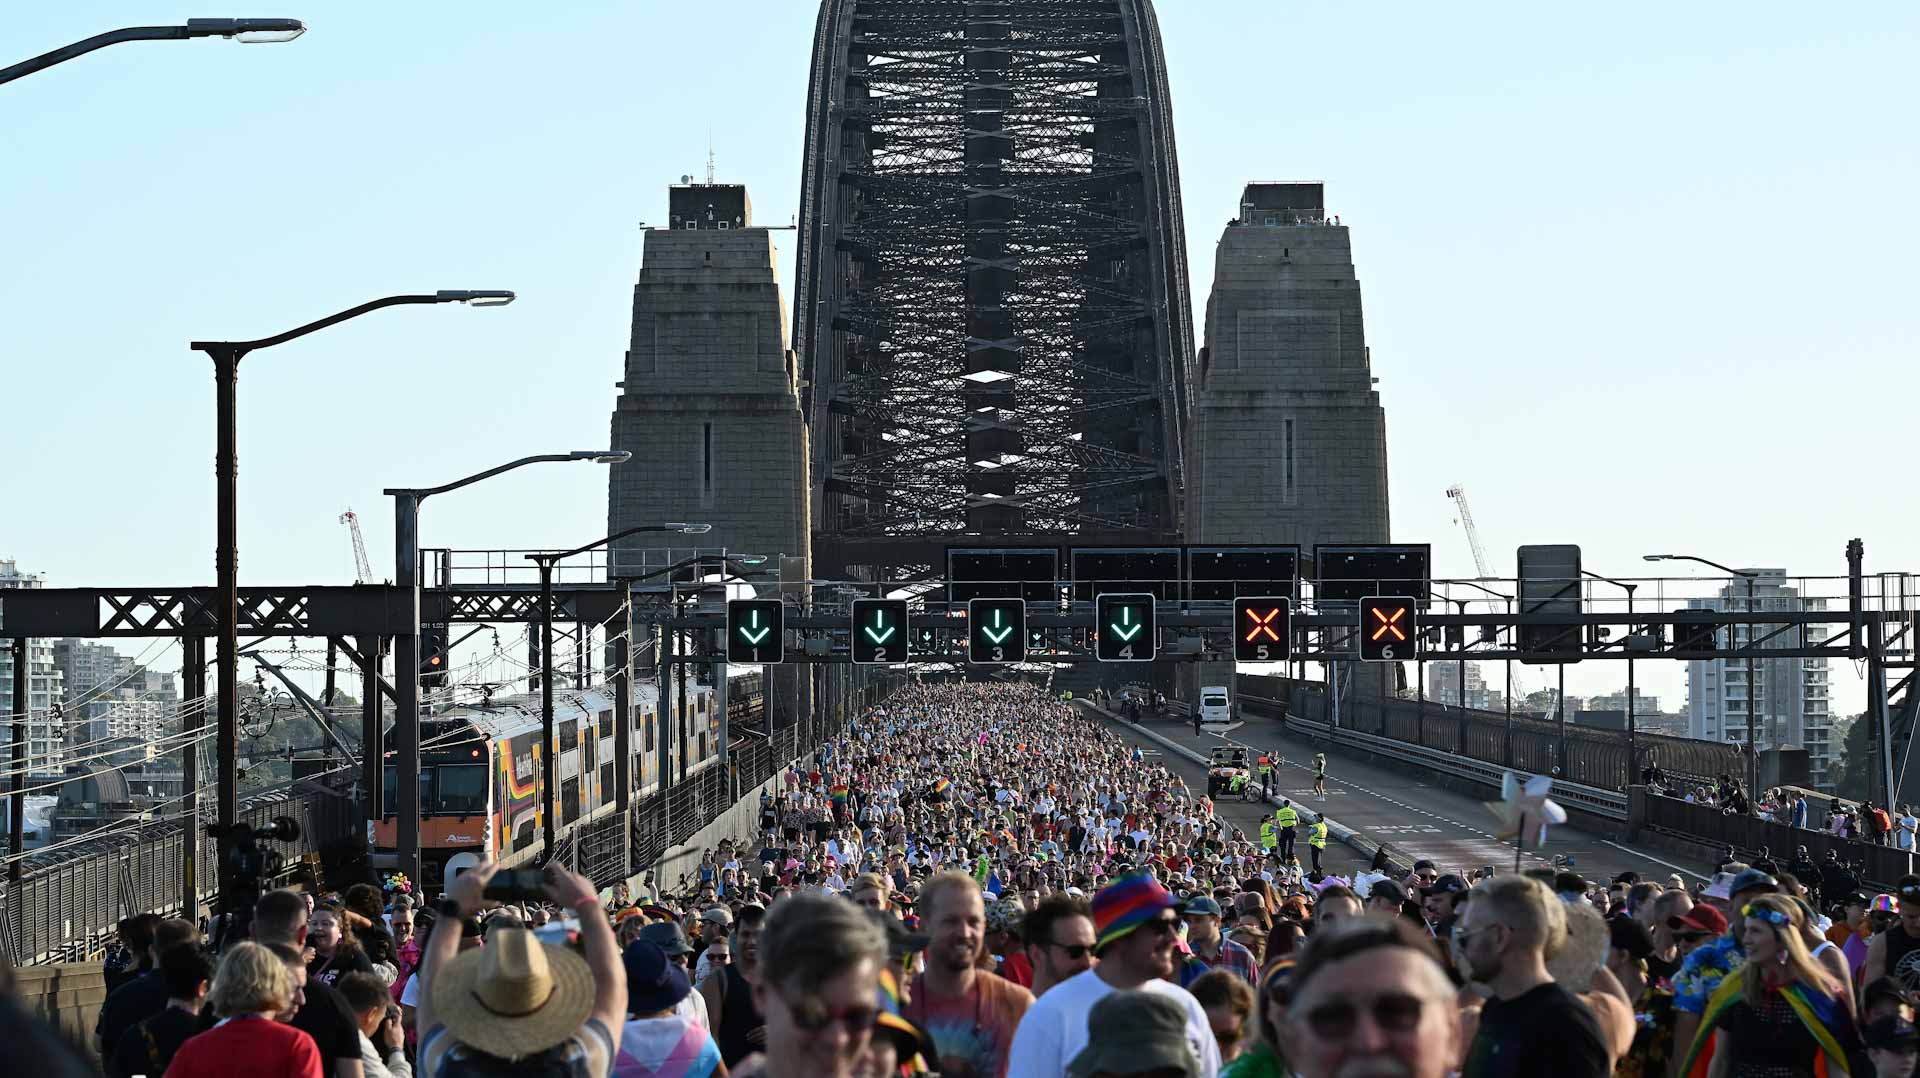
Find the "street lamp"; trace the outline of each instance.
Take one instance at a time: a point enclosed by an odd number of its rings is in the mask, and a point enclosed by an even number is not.
[[[217,744],[218,768],[217,808],[222,909],[231,895],[228,883],[233,828],[237,820],[237,711],[238,653],[237,542],[237,379],[239,362],[251,352],[282,344],[378,309],[392,306],[457,302],[496,306],[512,301],[514,293],[506,291],[443,291],[430,295],[397,295],[374,300],[270,337],[241,342],[192,341],[189,348],[206,353],[213,362],[216,385],[216,552],[218,640],[217,655]]]
[[[583,450],[566,453],[527,456],[441,486],[429,488],[388,488],[382,492],[395,498],[395,585],[408,591],[405,631],[394,635],[395,673],[396,811],[396,852],[400,870],[411,880],[422,881],[420,855],[420,789],[419,660],[420,614],[418,583],[418,524],[420,505],[429,496],[450,492],[527,465],[546,462],[622,463],[632,454],[609,450]],[[370,770],[367,778],[369,819],[383,818],[385,807],[378,803],[383,779]],[[379,730],[365,732],[370,744],[379,745]],[[371,758],[382,758],[384,753],[374,753]]]
[[[124,42],[144,40],[180,40],[204,37],[221,37],[245,43],[264,43],[290,41],[304,33],[306,28],[302,21],[290,19],[249,19],[214,18],[210,19],[190,19],[185,25],[134,27],[106,32],[0,69],[0,85],[107,46]]]
[[[1635,692],[1636,688],[1632,625],[1635,593],[1639,585],[1635,583],[1617,580],[1583,569],[1582,576],[1614,585],[1623,589],[1627,598],[1628,623],[1623,647],[1628,655],[1627,666],[1626,730],[1629,755],[1628,770],[1625,787],[1633,784],[1638,765]]]
[[[1749,617],[1746,665],[1746,717],[1748,761],[1748,795],[1750,805],[1757,805],[1759,780],[1758,757],[1754,713],[1757,702],[1758,686],[1756,675],[1755,649],[1757,645],[1756,628],[1751,618],[1755,608],[1754,581],[1759,574],[1753,571],[1739,570],[1705,558],[1686,554],[1649,554],[1642,557],[1649,562],[1680,560],[1702,564],[1744,579]]]
[[[711,524],[699,523],[670,522],[662,524],[635,526],[564,552],[526,554],[527,558],[536,562],[540,575],[541,603],[542,782],[544,858],[550,862],[557,852],[556,827],[557,806],[552,656],[553,652],[553,571],[557,562],[637,534],[657,532],[677,532],[687,534],[704,534],[711,531]],[[616,745],[616,758],[624,759],[628,755]],[[623,783],[619,798],[624,809],[626,794]]]

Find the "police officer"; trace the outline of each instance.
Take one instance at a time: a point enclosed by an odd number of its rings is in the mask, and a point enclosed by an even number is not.
[[[1270,817],[1262,820],[1259,831],[1260,842],[1263,853],[1270,854],[1274,851],[1278,843],[1278,831],[1274,820]]]
[[[1309,845],[1312,871],[1321,872],[1321,857],[1326,845],[1328,826],[1324,816],[1320,816],[1310,823],[1307,840]]]
[[[1297,810],[1292,807],[1290,800],[1283,797],[1281,805],[1273,815],[1274,822],[1278,830],[1280,854],[1283,861],[1291,861],[1294,857],[1294,846],[1299,815]]]

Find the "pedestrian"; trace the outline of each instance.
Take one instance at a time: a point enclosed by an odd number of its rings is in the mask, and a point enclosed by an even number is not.
[[[320,1054],[323,1068],[331,1078],[360,1078],[361,1056],[357,1026],[343,1001],[329,985],[308,982],[308,965],[304,956],[304,944],[310,921],[307,899],[299,892],[284,889],[267,892],[255,904],[252,925],[253,940],[272,949],[285,961],[291,963],[296,1007],[287,1020],[310,1036]]]
[[[1242,1053],[1251,1032],[1248,1025],[1255,1001],[1254,989],[1250,981],[1228,970],[1210,970],[1187,987],[1205,1010],[1224,1068]]]
[[[1700,1060],[1710,1059],[1713,1074],[1727,1078],[1768,1078],[1776,1073],[1813,1074],[1823,1067],[1830,1074],[1844,1071],[1857,1047],[1857,1034],[1843,996],[1847,989],[1811,958],[1801,932],[1807,927],[1801,905],[1784,895],[1768,894],[1756,896],[1740,910],[1746,962],[1739,974],[1726,977],[1713,993],[1680,1071],[1689,1074]]]
[[[1870,1023],[1865,1027],[1863,1039],[1866,1052],[1873,1074],[1890,1078],[1914,1074],[1920,1057],[1920,1037],[1911,1021],[1898,1017],[1886,1017]]]
[[[1091,905],[1096,933],[1098,965],[1052,988],[1030,1008],[1015,1034],[1008,1072],[1013,1078],[1060,1075],[1088,1042],[1088,1015],[1099,1000],[1118,991],[1141,989],[1170,997],[1186,1011],[1189,1042],[1195,1047],[1203,1076],[1216,1078],[1220,1060],[1205,1012],[1191,994],[1166,980],[1175,972],[1175,944],[1178,928],[1177,899],[1146,872],[1133,872],[1120,877],[1096,895]]]
[[[523,923],[497,917],[488,927],[483,947],[459,952],[460,923],[485,907],[484,890],[499,868],[489,860],[460,873],[449,886],[424,952],[417,1023],[421,1029],[418,1068],[424,1078],[459,1078],[466,1075],[561,1074],[583,1077],[607,1075],[618,1049],[626,1002],[624,974],[611,926],[591,882],[553,862],[546,867],[546,896],[558,907],[578,913],[585,958],[566,947],[540,942]]]
[[[172,997],[170,984],[159,964],[160,955],[182,943],[199,944],[199,931],[193,923],[179,918],[152,918],[135,931],[147,940],[147,953],[140,956],[144,971],[113,990],[101,1004],[95,1027],[96,1045],[104,1058],[110,1058],[126,1032],[138,1023],[159,1014],[167,1008]]]
[[[863,912],[845,901],[816,894],[800,894],[778,901],[768,915],[760,942],[765,974],[755,978],[752,989],[757,1007],[766,1017],[762,1073],[768,1078],[848,1078],[866,1050],[880,1011],[875,1002],[887,947],[885,935]]]
[[[1490,991],[1462,1072],[1464,1078],[1520,1078],[1531,1075],[1552,1075],[1556,1078],[1605,1078],[1612,1073],[1613,1056],[1599,1020],[1582,1000],[1551,979],[1545,955],[1559,950],[1566,938],[1565,915],[1560,903],[1542,883],[1522,875],[1490,879],[1475,888],[1454,937],[1462,972]]]
[[[1112,993],[1094,1004],[1089,1014],[1089,1035],[1087,1043],[1065,1067],[1066,1078],[1121,1078],[1128,1075],[1144,1078],[1199,1078],[1202,1065],[1185,1035],[1185,1012],[1177,1002],[1147,991],[1132,990]]]
[[[322,1078],[322,1058],[312,1038],[299,1029],[276,1019],[294,1008],[299,994],[284,960],[266,947],[247,941],[230,945],[216,972],[206,1003],[221,1020],[216,1026],[183,1042],[165,1072],[166,1078]]]
[[[767,1028],[753,988],[753,982],[759,975],[760,942],[766,909],[756,904],[743,905],[733,924],[728,943],[731,960],[718,966],[699,983],[699,991],[713,1020],[711,1027],[726,1066],[731,1070],[751,1054],[766,1048]]]
[[[1453,989],[1437,956],[1433,941],[1402,918],[1356,917],[1333,927],[1316,928],[1293,968],[1260,1004],[1267,1014],[1281,1013],[1277,1041],[1287,1047],[1282,1063],[1300,1078],[1338,1078],[1346,1075],[1389,1074],[1415,1078],[1443,1078],[1458,1062],[1462,1034]],[[1561,1077],[1554,1071],[1513,1071],[1517,1075]],[[1236,1069],[1235,1078],[1260,1072]]]
[[[1246,948],[1225,938],[1221,930],[1222,911],[1218,902],[1210,896],[1198,895],[1188,900],[1180,911],[1187,927],[1186,942],[1190,952],[1180,971],[1180,984],[1188,988],[1203,975],[1214,970],[1225,971],[1251,985],[1258,977],[1258,962]]]
[[[726,1072],[718,1048],[705,1026],[687,1016],[681,1005],[693,995],[684,962],[675,964],[661,947],[642,939],[626,949],[623,955],[626,982],[628,1019],[624,1026],[613,1072],[616,1078],[706,1078]]]
[[[1327,844],[1328,824],[1323,813],[1309,825],[1307,840],[1311,859],[1311,870],[1317,873],[1322,872],[1321,859]]]
[[[922,886],[918,901],[922,929],[931,936],[926,951],[926,969],[912,979],[908,1000],[902,1007],[903,1016],[925,1031],[934,1043],[945,1073],[956,1078],[999,1078],[1006,1073],[1007,1054],[1022,1017],[1035,1000],[1028,990],[980,967],[986,931],[986,915],[982,892],[973,878],[960,871],[947,871],[931,877]]]
[[[1884,976],[1893,976],[1909,993],[1920,989],[1920,958],[1909,957],[1920,952],[1920,874],[1900,877],[1896,887],[1899,920],[1884,932],[1872,937],[1862,971],[1861,983],[1870,983]]]
[[[1314,758],[1314,792],[1323,801],[1326,796],[1325,786],[1327,765],[1325,753],[1315,753]]]
[[[196,941],[177,943],[161,952],[157,969],[167,985],[166,1007],[123,1032],[104,1062],[109,1078],[129,1078],[133,1075],[163,1075],[181,1045],[204,1028],[199,1017],[214,976],[213,961]]]
[[[155,962],[152,948],[154,929],[162,918],[154,913],[142,913],[123,918],[115,926],[115,946],[108,950],[103,966],[106,991],[110,997],[119,987],[152,970]]]
[[[1626,917],[1614,917],[1607,922],[1609,941],[1606,969],[1619,981],[1632,1005],[1636,1026],[1631,1046],[1615,1063],[1614,1078],[1666,1078],[1673,1049],[1674,1012],[1672,987],[1650,976],[1648,962],[1655,950],[1654,936],[1642,922]]]
[[[636,942],[644,942],[657,947],[665,954],[669,963],[687,974],[691,947],[684,932],[676,922],[666,921],[643,926],[635,940],[622,947],[623,962]],[[711,1029],[712,1025],[704,998],[699,993],[690,990],[681,1000],[675,1009],[677,1013],[704,1028]],[[724,941],[709,945],[708,957],[715,960],[725,953],[728,944]],[[689,985],[693,981],[689,972]]]
[[[1025,919],[1023,927],[1026,951],[1034,970],[1033,996],[1037,999],[1054,986],[1092,967],[1096,960],[1093,953],[1096,940],[1090,908],[1084,897],[1061,893],[1044,898]]]
[[[1290,862],[1294,860],[1294,849],[1299,813],[1292,805],[1290,799],[1282,798],[1279,808],[1272,814],[1278,831],[1279,855],[1282,862]]]
[[[306,941],[314,956],[308,967],[308,984],[335,985],[340,977],[351,972],[373,972],[373,964],[356,939],[346,912],[338,906],[324,906],[314,910],[309,919]]]
[[[351,972],[340,978],[334,985],[358,1025],[363,1075],[367,1078],[413,1078],[407,1056],[399,1010],[386,983],[375,972]]]

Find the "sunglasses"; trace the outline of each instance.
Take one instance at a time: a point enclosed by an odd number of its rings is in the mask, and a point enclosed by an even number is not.
[[[782,999],[787,1003],[795,1027],[806,1033],[817,1035],[836,1023],[842,1025],[851,1036],[871,1030],[878,1017],[878,1009],[872,1005],[858,1006],[829,1010],[817,1000],[809,998],[796,1004]]]
[[[1674,937],[1677,941],[1685,943],[1694,943],[1707,939],[1709,934],[1702,932],[1687,932],[1685,933],[1675,933]]]
[[[1392,1033],[1410,1032],[1419,1026],[1427,1001],[1413,995],[1400,993],[1385,993],[1372,998],[1369,1009],[1374,1023],[1383,1030]],[[1306,1024],[1316,1037],[1325,1040],[1344,1040],[1352,1034],[1357,1024],[1361,1008],[1353,1000],[1339,999],[1326,1002],[1305,1012]]]
[[[1167,935],[1176,934],[1182,922],[1177,916],[1169,918],[1156,918],[1145,923],[1142,927]]]
[[[1090,954],[1094,949],[1094,945],[1086,944],[1065,944],[1052,941],[1049,945],[1063,951],[1071,960],[1078,960]]]

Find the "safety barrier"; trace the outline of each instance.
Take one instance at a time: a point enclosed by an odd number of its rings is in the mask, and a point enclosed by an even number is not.
[[[1731,847],[1742,856],[1753,856],[1764,847],[1783,868],[1793,859],[1796,848],[1805,846],[1814,865],[1823,863],[1831,850],[1841,863],[1850,866],[1861,879],[1888,890],[1902,876],[1916,871],[1913,852],[1842,837],[1827,832],[1798,828],[1750,815],[1729,813],[1718,807],[1650,793],[1646,798],[1644,826],[1718,847]]]
[[[1329,728],[1326,724],[1290,715],[1284,720],[1288,729],[1318,741],[1358,748],[1377,755],[1469,781],[1497,792],[1510,769],[1503,765],[1486,763],[1454,752],[1412,744],[1392,738],[1345,728]],[[1556,779],[1552,797],[1566,807],[1609,820],[1624,822],[1629,818],[1627,796],[1617,792]]]

